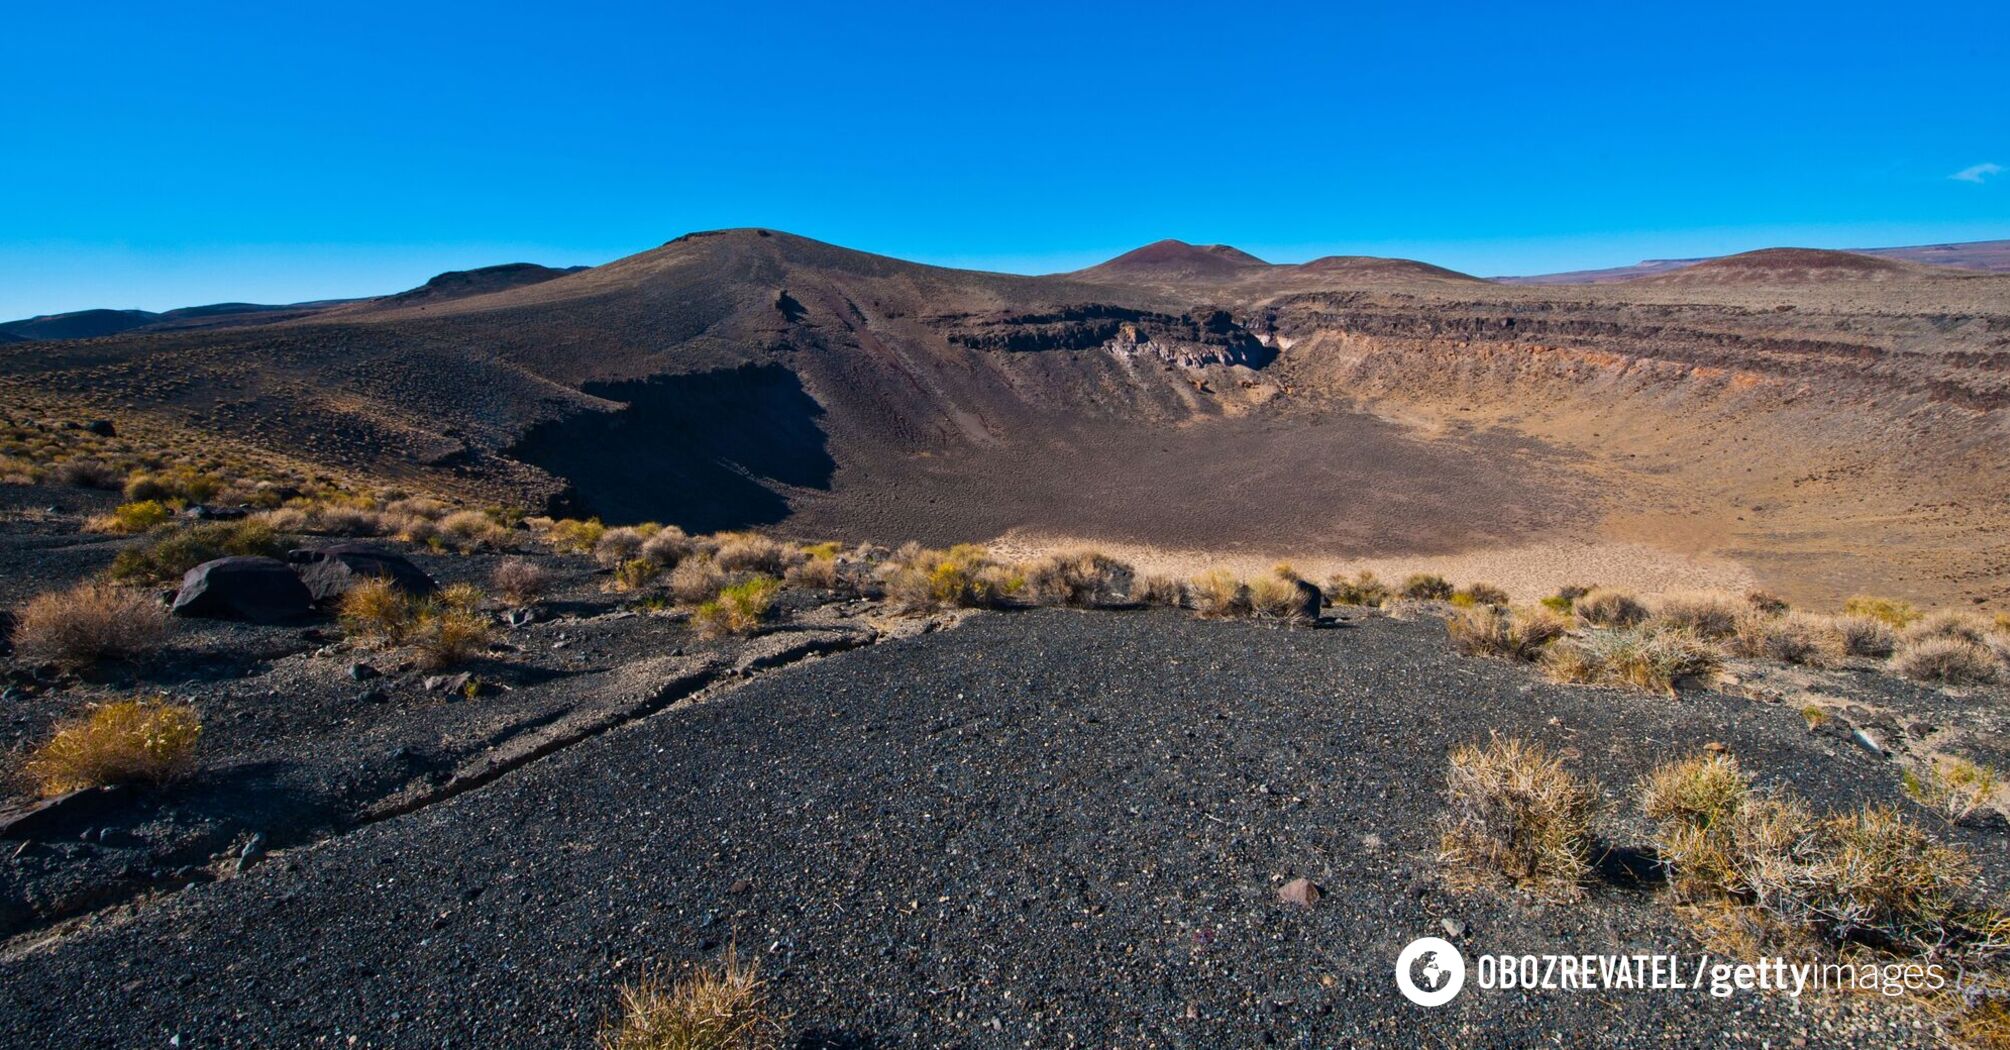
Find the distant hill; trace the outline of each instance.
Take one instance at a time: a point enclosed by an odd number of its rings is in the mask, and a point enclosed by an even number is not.
[[[1848,253],[1947,267],[1998,273],[2010,273],[2010,239],[2000,240],[1900,247],[1852,249]],[[1514,284],[1602,284],[1626,281],[1667,273],[1725,257],[1700,257],[1680,259],[1645,260],[1630,266],[1526,276],[1506,276],[1491,278],[1496,282]]]
[[[420,287],[378,299],[377,303],[386,305],[444,301],[498,292],[539,283],[585,270],[585,266],[558,268],[519,262],[459,271],[449,271],[433,277]]]
[[[1270,266],[1266,261],[1228,245],[1195,245],[1173,239],[1166,239],[1136,249],[1097,265],[1069,275],[1082,278],[1167,277],[1222,277]]]
[[[395,306],[447,301],[527,286],[585,270],[584,266],[557,268],[528,263],[512,263],[436,275],[418,288],[377,298],[324,300],[281,305],[232,302],[180,308],[164,311],[94,309],[34,317],[0,324],[0,342],[88,339],[139,331],[159,331],[272,323],[315,315],[336,307],[367,303]]]

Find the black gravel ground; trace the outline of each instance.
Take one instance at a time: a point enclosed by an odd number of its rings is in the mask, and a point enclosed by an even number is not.
[[[983,615],[959,628],[785,668],[711,702],[672,709],[586,741],[466,794],[274,857],[256,868],[0,953],[0,1044],[24,1046],[582,1046],[613,1008],[615,984],[645,968],[712,957],[730,942],[759,958],[801,1044],[866,1046],[1927,1045],[1931,1033],[1889,1010],[1744,993],[1726,1000],[1693,993],[1468,992],[1436,1011],[1402,1001],[1390,975],[1399,948],[1454,921],[1464,952],[1694,952],[1695,946],[1649,888],[1617,875],[1577,905],[1542,905],[1507,894],[1452,896],[1439,887],[1431,855],[1445,749],[1500,729],[1564,748],[1618,800],[1652,764],[1719,740],[1754,770],[1832,804],[1898,799],[1895,769],[1862,749],[1808,731],[1792,708],[1713,694],[1668,698],[1546,685],[1524,668],[1452,655],[1436,622],[1377,619],[1317,631],[1195,621],[1172,613]],[[1303,875],[1327,891],[1310,911],[1277,901],[1278,885]],[[1606,823],[1616,842],[1637,841],[1637,822],[1622,805]]]

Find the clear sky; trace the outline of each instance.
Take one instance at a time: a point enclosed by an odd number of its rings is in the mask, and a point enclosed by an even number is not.
[[[0,318],[97,306],[163,308],[222,300],[280,301],[392,292],[446,269],[505,262],[600,263],[697,229],[756,224],[922,261],[1029,272],[1070,269],[1162,237],[1233,244],[1280,262],[1339,252],[1406,255],[1481,274],[1544,272],[1788,244],[1846,247],[2010,237],[2010,2],[1646,4],[957,4],[67,3],[22,1],[0,11]]]

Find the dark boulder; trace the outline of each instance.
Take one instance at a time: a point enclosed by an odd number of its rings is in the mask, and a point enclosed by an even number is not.
[[[286,563],[267,557],[234,556],[207,562],[187,571],[170,609],[176,615],[208,618],[242,620],[263,624],[282,623],[306,617],[313,614],[313,600],[306,586]]]
[[[338,599],[359,581],[374,577],[386,578],[399,590],[416,598],[430,597],[438,591],[438,586],[430,576],[403,556],[389,550],[363,543],[338,543],[323,548],[290,550],[288,558],[315,602],[322,603]]]
[[[94,419],[83,428],[90,433],[107,438],[116,436],[116,428],[110,420],[104,419]]]
[[[1287,618],[1296,621],[1317,621],[1322,607],[1322,593],[1316,585],[1301,579],[1294,581],[1297,603]]]

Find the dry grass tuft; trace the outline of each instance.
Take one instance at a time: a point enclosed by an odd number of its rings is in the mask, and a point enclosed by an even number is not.
[[[1406,578],[1399,593],[1402,598],[1414,601],[1447,601],[1453,597],[1455,590],[1451,583],[1439,575],[1427,573],[1415,573]]]
[[[1941,756],[1937,761],[1929,762],[1916,771],[1908,770],[1903,773],[1902,786],[1908,797],[1953,824],[1960,824],[1991,803],[1998,781],[1998,774],[1993,768],[1956,756]]]
[[[1467,655],[1494,656],[1521,662],[1532,662],[1540,659],[1545,647],[1565,634],[1569,625],[1559,616],[1546,608],[1527,608],[1511,610],[1503,606],[1490,604],[1464,610],[1446,620],[1447,632],[1454,646]]]
[[[566,519],[551,520],[539,519],[533,521],[544,541],[554,552],[590,554],[594,552],[606,529],[597,517],[588,520]]]
[[[2002,673],[2001,662],[1989,647],[1955,637],[1929,637],[1901,642],[1891,659],[1891,667],[1906,678],[1950,685],[1986,684],[1998,680]]]
[[[723,587],[716,597],[699,605],[693,613],[693,621],[707,638],[749,634],[757,630],[770,613],[780,582],[772,577],[758,576]]]
[[[1608,588],[1595,588],[1578,597],[1573,604],[1574,614],[1587,623],[1598,626],[1624,628],[1633,627],[1642,623],[1648,618],[1648,609],[1630,593]]]
[[[660,528],[644,542],[639,553],[643,557],[667,569],[672,568],[695,551],[693,540],[680,528],[673,525]]]
[[[1896,599],[1867,595],[1855,595],[1845,600],[1843,613],[1854,616],[1863,616],[1875,619],[1894,629],[1906,628],[1921,618],[1919,610],[1911,603]]]
[[[1494,737],[1487,746],[1462,745],[1451,752],[1445,795],[1448,809],[1443,819],[1439,856],[1448,885],[1458,890],[1473,890],[1504,883],[1521,887],[1551,901],[1575,900],[1590,869],[1591,825],[1599,809],[1597,788],[1575,776],[1541,746],[1519,740]]]
[[[1362,570],[1351,580],[1341,575],[1335,575],[1328,582],[1325,595],[1329,604],[1368,607],[1379,607],[1392,597],[1392,591],[1377,578],[1373,572]]]
[[[1889,807],[1875,807],[1816,818],[1802,801],[1787,794],[1754,792],[1732,760],[1692,759],[1656,770],[1643,784],[1643,805],[1656,824],[1656,845],[1677,894],[1690,900],[1726,902],[1756,910],[1766,923],[1832,943],[1857,942],[1885,949],[1930,955],[1988,945],[2000,934],[2004,918],[1972,905],[1976,867],[1969,855],[1938,843]]]
[[[1544,670],[1557,682],[1619,686],[1674,694],[1676,684],[1685,678],[1709,674],[1717,669],[1721,661],[1713,648],[1681,629],[1645,625],[1631,628],[1594,631],[1558,642],[1547,649],[1543,659]]]
[[[774,540],[757,533],[742,532],[738,533],[721,533],[714,537],[717,547],[714,557],[719,566],[727,572],[750,572],[779,577],[801,556],[792,545]]]
[[[595,561],[604,567],[616,567],[640,557],[642,549],[651,534],[634,527],[605,528],[593,545],[592,554]]]
[[[1508,593],[1498,586],[1483,582],[1474,582],[1455,592],[1453,598],[1454,603],[1462,603],[1468,606],[1508,606],[1510,599]]]
[[[1746,593],[1745,600],[1752,610],[1764,615],[1781,615],[1790,611],[1791,607],[1786,600],[1771,592],[1761,589],[1752,589]]]
[[[711,600],[728,583],[728,577],[708,556],[693,556],[681,560],[669,574],[667,588],[672,598],[680,604],[695,605]]]
[[[387,577],[374,577],[356,582],[342,594],[337,607],[338,617],[347,633],[360,638],[394,644],[403,640],[413,625],[417,610],[410,597]]]
[[[1845,614],[1831,618],[1831,623],[1841,642],[1845,653],[1852,656],[1882,659],[1888,657],[1895,651],[1898,636],[1888,622],[1880,618],[1858,614]]]
[[[1833,667],[1843,662],[1847,655],[1847,644],[1841,632],[1829,618],[1813,614],[1792,612],[1780,615],[1751,612],[1739,618],[1737,631],[1730,641],[1733,651],[1742,656],[1820,668]]]
[[[553,574],[540,564],[523,558],[514,557],[503,560],[491,573],[491,588],[511,606],[522,607],[535,604],[549,592],[553,582]]]
[[[799,588],[839,591],[845,583],[834,552],[820,556],[806,550],[807,559],[789,567],[783,577],[788,586]]]
[[[1196,614],[1204,618],[1229,618],[1247,616],[1251,610],[1250,590],[1242,581],[1225,569],[1212,569],[1194,578],[1187,587],[1189,601]]]
[[[769,1011],[762,982],[753,963],[742,964],[730,947],[720,961],[672,983],[659,976],[647,976],[619,988],[620,1017],[606,1025],[597,1041],[602,1050],[775,1050],[780,1046],[781,1022]]]
[[[1132,594],[1133,599],[1141,604],[1149,606],[1181,607],[1186,604],[1186,589],[1184,584],[1176,578],[1160,575],[1148,575],[1141,578],[1134,587]]]
[[[1260,618],[1298,621],[1304,620],[1303,601],[1296,576],[1285,577],[1274,574],[1251,581],[1246,588],[1249,615]]]
[[[1135,573],[1130,565],[1099,552],[1086,550],[1052,555],[1034,563],[1025,570],[1026,586],[1033,600],[1040,603],[1073,607],[1093,607],[1113,605],[1128,600]]]
[[[1720,640],[1736,634],[1740,617],[1747,614],[1749,607],[1742,598],[1725,591],[1691,591],[1667,595],[1655,603],[1653,619],[1662,624],[1687,630],[1702,639]]]
[[[105,660],[135,660],[157,650],[168,632],[167,613],[160,603],[147,595],[111,584],[87,581],[64,591],[46,593],[31,600],[19,614],[12,639],[17,655],[26,662],[46,661],[73,668],[86,667]]]
[[[175,512],[158,500],[147,499],[122,504],[106,515],[94,516],[85,523],[85,531],[111,534],[130,535],[148,532],[171,521]]]
[[[421,665],[430,669],[441,669],[464,662],[485,650],[491,639],[491,625],[485,616],[468,608],[444,604],[422,610],[411,634],[411,642],[417,650]]]
[[[977,608],[993,607],[1025,586],[1023,577],[992,560],[981,546],[960,545],[945,551],[924,549],[912,544],[905,546],[882,566],[887,595],[896,605],[914,612],[956,607]]]
[[[605,589],[620,593],[628,593],[644,589],[661,574],[661,565],[644,557],[635,557],[620,563],[608,579]]]
[[[84,788],[125,783],[165,784],[185,775],[193,768],[196,747],[203,728],[193,707],[158,699],[149,701],[125,700],[101,705],[82,718],[60,725],[49,740],[29,755],[22,770],[46,797]]]
[[[288,544],[267,520],[249,519],[235,522],[206,522],[168,531],[144,545],[120,551],[107,573],[112,579],[137,582],[165,582],[177,580],[190,569],[205,562],[232,555],[284,557]]]

